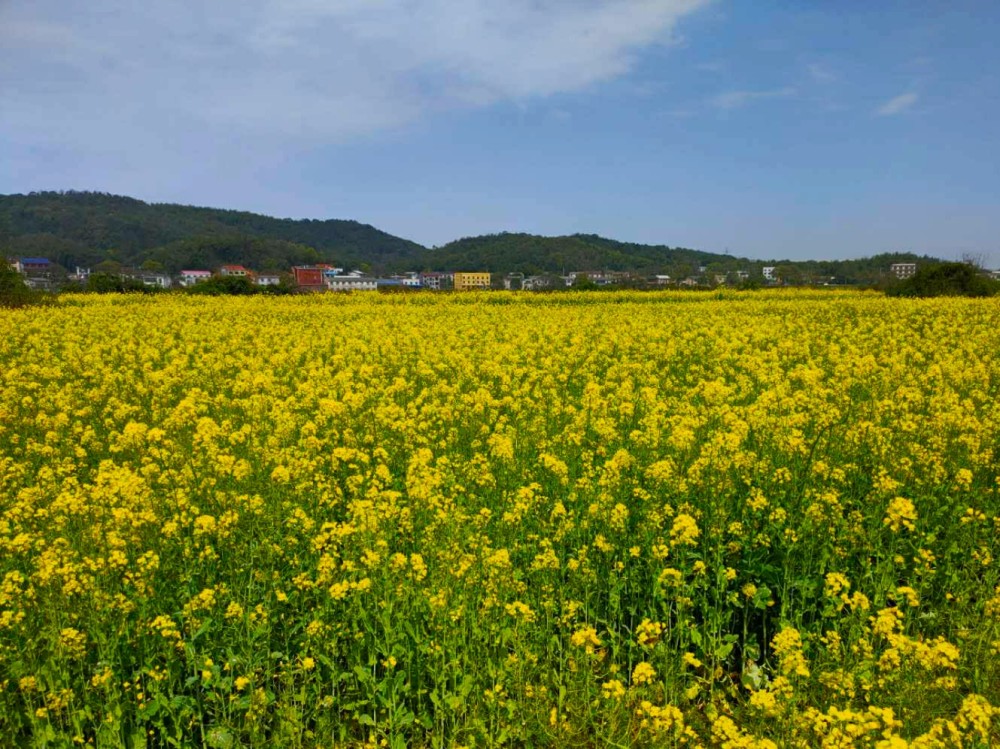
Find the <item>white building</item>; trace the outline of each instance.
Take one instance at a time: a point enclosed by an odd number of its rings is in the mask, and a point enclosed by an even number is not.
[[[179,284],[183,287],[189,287],[199,282],[207,280],[212,277],[212,272],[205,270],[182,270],[179,275],[180,279]]]
[[[450,273],[434,272],[421,273],[419,277],[423,287],[428,289],[439,290],[452,287],[454,280],[454,275]]]
[[[265,274],[258,274],[254,282],[259,286],[277,286],[280,282],[280,276],[276,274],[263,273]]]
[[[67,276],[67,280],[72,282],[83,283],[88,282],[91,272],[90,268],[87,268],[76,266],[75,272]]]
[[[536,291],[549,288],[551,287],[551,278],[549,277],[538,275],[532,275],[523,279],[522,288],[529,291]]]
[[[362,276],[356,276],[352,274],[344,275],[324,275],[324,281],[329,291],[375,291],[377,288],[377,281],[374,277]]]
[[[917,267],[915,263],[895,263],[890,266],[890,273],[898,279],[904,279],[912,277],[916,272]]]
[[[172,280],[170,276],[164,273],[142,273],[135,277],[142,281],[143,284],[149,287],[153,287],[167,289],[172,286]]]
[[[764,279],[768,281],[772,281],[776,280],[775,272],[776,268],[775,266],[766,266],[762,268],[762,274]]]

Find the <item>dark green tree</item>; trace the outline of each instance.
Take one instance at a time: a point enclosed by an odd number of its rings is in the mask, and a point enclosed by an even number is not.
[[[263,293],[262,288],[255,285],[247,277],[225,276],[214,276],[209,279],[187,288],[187,292],[193,294],[214,296],[231,295],[252,295]]]
[[[0,307],[22,307],[37,301],[38,294],[29,288],[20,274],[9,265],[4,254],[0,252]]]
[[[145,294],[158,292],[158,288],[146,286],[143,282],[137,279],[123,278],[119,275],[111,273],[97,272],[89,276],[86,286],[86,291],[94,293],[141,293]]]
[[[1000,293],[1000,282],[987,277],[972,264],[959,262],[929,264],[918,267],[916,273],[911,277],[889,287],[886,291],[889,296],[910,297],[962,296],[973,297],[988,297]]]

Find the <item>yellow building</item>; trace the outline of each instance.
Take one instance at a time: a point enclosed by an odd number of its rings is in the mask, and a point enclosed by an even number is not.
[[[459,291],[463,291],[481,289],[489,289],[491,286],[491,274],[488,272],[456,272],[454,275],[454,290]]]

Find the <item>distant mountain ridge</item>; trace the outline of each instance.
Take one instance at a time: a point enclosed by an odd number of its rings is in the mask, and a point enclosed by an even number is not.
[[[645,274],[658,273],[672,266],[692,267],[696,273],[699,266],[717,262],[734,262],[733,257],[683,248],[625,243],[593,235],[578,234],[566,236],[548,237],[519,233],[500,233],[460,239],[427,253],[424,257],[432,270],[457,269],[461,267],[486,270],[495,273],[521,272],[529,274],[563,273],[571,271],[632,271]]]
[[[13,256],[43,256],[70,270],[77,265],[90,267],[109,259],[129,266],[152,262],[173,274],[184,268],[214,268],[227,263],[239,263],[258,270],[287,270],[291,265],[327,262],[347,267],[362,267],[378,273],[412,270],[481,270],[495,273],[560,274],[572,271],[630,271],[641,274],[667,274],[676,279],[698,274],[723,275],[743,271],[759,279],[764,265],[778,265],[787,276],[844,283],[872,283],[894,262],[927,262],[935,259],[910,253],[884,254],[858,260],[767,262],[684,248],[621,242],[591,234],[549,237],[520,233],[502,233],[463,238],[433,249],[352,220],[279,219],[249,212],[171,204],[148,203],[133,198],[102,193],[69,191],[0,195],[0,252]]]
[[[152,204],[128,197],[89,192],[43,192],[24,195],[0,195],[0,240],[10,252],[22,255],[44,255],[63,266],[92,265],[109,258],[131,265],[154,259],[173,272],[183,267],[208,267],[231,262],[278,267],[334,259],[347,263],[387,264],[413,259],[426,249],[420,245],[355,221],[334,219],[320,221],[278,219],[248,212],[170,204]]]

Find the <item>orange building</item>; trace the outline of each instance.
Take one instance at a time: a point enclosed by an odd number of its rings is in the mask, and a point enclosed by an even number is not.
[[[454,291],[464,291],[482,289],[489,289],[491,286],[491,274],[488,272],[456,272],[454,275]]]

